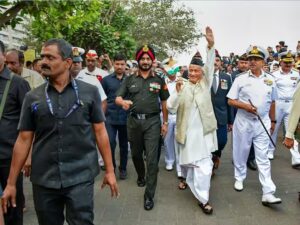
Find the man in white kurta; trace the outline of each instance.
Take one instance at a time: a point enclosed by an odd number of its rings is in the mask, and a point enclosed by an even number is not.
[[[179,153],[179,161],[180,165],[185,167],[186,171],[186,181],[194,195],[198,200],[203,212],[208,214],[212,213],[212,207],[208,205],[210,184],[213,164],[212,159],[211,152],[215,151],[218,147],[216,134],[217,124],[213,110],[211,99],[210,91],[212,83],[214,69],[215,51],[213,47],[213,36],[210,28],[206,28],[206,38],[208,42],[207,61],[202,69],[203,63],[198,59],[193,59],[189,67],[189,80],[181,80],[177,82],[176,91],[172,93],[167,101],[168,110],[172,113],[177,113],[176,139],[178,143]]]

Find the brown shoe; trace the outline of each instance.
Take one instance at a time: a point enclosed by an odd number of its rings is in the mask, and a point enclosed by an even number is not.
[[[220,162],[220,158],[217,156],[215,155],[212,157],[213,165],[214,163],[213,167],[214,169],[218,169]]]

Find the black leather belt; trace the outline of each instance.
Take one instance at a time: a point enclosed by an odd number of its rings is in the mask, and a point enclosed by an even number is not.
[[[159,115],[159,113],[144,114],[139,114],[131,112],[130,115],[131,116],[137,119],[141,120],[145,120]]]

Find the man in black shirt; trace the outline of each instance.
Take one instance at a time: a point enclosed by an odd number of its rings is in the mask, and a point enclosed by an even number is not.
[[[12,73],[7,67],[4,63],[4,45],[0,40],[0,129],[1,133],[0,138],[0,180],[2,188],[6,187],[9,170],[11,164],[13,148],[15,142],[17,138],[18,134],[17,128],[20,116],[22,104],[26,93],[30,91],[30,87],[27,81],[19,76]],[[8,211],[5,215],[5,221],[6,225],[23,225],[23,212],[24,198],[22,194],[23,191],[22,182],[23,184],[22,175],[20,172],[15,175],[17,180],[16,187],[17,191],[16,196],[17,207]]]
[[[27,94],[23,104],[20,122],[18,127],[20,132],[14,148],[13,158],[7,185],[3,195],[3,207],[6,212],[8,202],[11,201],[12,206],[15,207],[15,182],[29,152],[33,139],[31,180],[33,185],[33,197],[38,220],[40,225],[64,225],[64,209],[66,206],[66,218],[69,224],[93,224],[93,194],[94,178],[99,172],[98,160],[96,149],[95,138],[106,165],[106,172],[102,186],[110,185],[112,197],[119,195],[112,163],[108,138],[104,123],[104,117],[101,106],[101,100],[97,88],[84,82],[70,78],[69,70],[72,64],[72,46],[62,39],[51,39],[43,45],[41,54],[43,74],[48,78],[47,82]]]
[[[126,110],[130,110],[127,122],[128,138],[131,148],[133,162],[138,175],[137,185],[141,187],[146,186],[144,197],[144,209],[149,210],[153,209],[154,204],[153,200],[157,183],[159,144],[160,142],[160,133],[163,137],[167,133],[168,123],[168,113],[166,107],[166,101],[169,96],[168,88],[164,80],[156,75],[151,68],[155,57],[153,49],[146,45],[138,49],[136,55],[136,59],[139,65],[139,69],[136,74],[131,75],[125,79],[116,95],[116,103],[124,108]],[[145,150],[147,169],[146,182],[145,179],[145,168],[143,156],[143,149]],[[160,114],[160,104],[163,115],[163,124],[161,127]]]

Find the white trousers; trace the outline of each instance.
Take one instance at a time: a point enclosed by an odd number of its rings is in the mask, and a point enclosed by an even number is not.
[[[189,187],[194,195],[202,204],[206,204],[208,202],[209,198],[210,183],[211,179],[213,164],[211,157],[207,158],[205,158],[200,160],[196,162],[196,165],[189,165],[183,166],[186,171],[186,181]]]
[[[277,121],[274,132],[272,135],[272,139],[274,143],[276,143],[278,134],[282,121],[284,122],[284,125],[286,129],[288,125],[288,117],[291,109],[292,101],[288,102],[283,101],[281,100],[277,100],[276,103],[276,121]],[[298,149],[298,142],[294,140],[294,144],[293,148],[290,149],[291,157],[291,161],[292,165],[300,163],[300,155]],[[270,141],[269,148],[269,152],[273,153],[274,155],[275,148],[271,142]]]
[[[168,116],[168,131],[164,139],[165,151],[165,161],[166,165],[173,165],[175,161],[176,157],[175,151],[176,153],[177,149],[177,143],[175,138],[176,122],[176,115],[171,115],[170,113]]]
[[[252,143],[253,141],[255,153],[255,159],[257,164],[259,175],[259,180],[262,186],[262,190],[263,194],[272,194],[276,192],[276,187],[271,178],[271,166],[270,161],[267,156],[269,143],[270,141],[259,120],[255,118],[251,119],[241,116],[237,115],[234,122],[233,129],[233,150],[234,172],[235,179],[239,181],[243,181],[246,177],[247,173],[247,165],[246,165],[250,149]],[[269,118],[262,118],[267,130],[270,130],[271,123]]]

